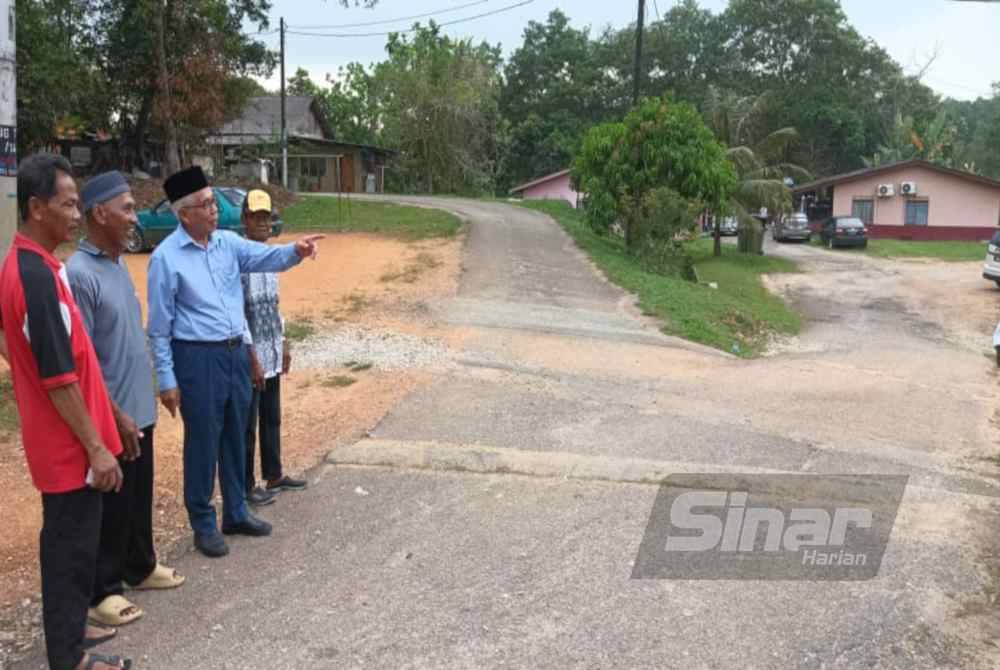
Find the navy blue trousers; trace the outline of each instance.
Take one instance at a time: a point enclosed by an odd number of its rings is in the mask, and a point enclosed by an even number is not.
[[[181,396],[181,413],[184,424],[184,498],[192,529],[197,535],[209,536],[218,532],[215,509],[212,504],[217,464],[223,501],[223,526],[233,525],[248,519],[248,512],[245,495],[246,457],[245,437],[251,394],[249,355],[246,346],[231,347],[176,341],[172,342],[174,370]]]

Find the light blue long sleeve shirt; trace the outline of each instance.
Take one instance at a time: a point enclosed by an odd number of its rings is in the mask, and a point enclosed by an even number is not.
[[[148,331],[161,393],[177,387],[170,340],[203,341],[221,341],[246,335],[247,329],[244,312],[244,299],[240,274],[251,272],[280,272],[297,265],[300,261],[293,244],[273,246],[247,240],[229,231],[214,231],[206,248],[196,243],[181,225],[155,249],[150,261],[148,273]]]

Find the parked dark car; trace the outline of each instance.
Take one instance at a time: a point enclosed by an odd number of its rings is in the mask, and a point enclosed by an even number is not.
[[[867,229],[862,221],[855,217],[840,216],[842,217],[831,217],[823,222],[820,233],[822,243],[829,248],[842,247],[855,247],[866,248],[868,242]]]
[[[811,237],[811,232],[809,225],[807,216],[803,213],[794,213],[787,216],[776,218],[772,225],[772,239],[776,241],[799,240],[809,242]]]
[[[152,208],[138,211],[138,225],[134,226],[125,249],[132,254],[152,249],[175,229],[179,222],[171,209],[168,201],[164,199]],[[213,191],[219,208],[218,215],[218,229],[232,231],[241,235],[245,234],[241,221],[241,209],[246,196],[246,190],[233,187],[214,187]],[[284,227],[276,209],[272,214],[272,236],[278,236]]]

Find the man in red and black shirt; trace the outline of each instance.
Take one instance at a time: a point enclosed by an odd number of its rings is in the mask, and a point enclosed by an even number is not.
[[[51,154],[36,154],[24,160],[18,170],[19,228],[0,271],[0,319],[20,417],[23,445],[33,482],[42,494],[43,524],[40,540],[43,615],[48,661],[53,670],[129,668],[130,660],[84,653],[86,617],[95,575],[101,521],[102,491],[120,490],[123,475],[116,458],[122,450],[110,401],[96,356],[70,289],[64,265],[52,255],[60,244],[72,240],[80,221],[77,190],[67,159]]]

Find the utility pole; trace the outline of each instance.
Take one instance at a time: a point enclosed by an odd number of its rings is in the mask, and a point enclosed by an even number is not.
[[[280,69],[281,85],[280,89],[281,101],[281,138],[282,160],[282,184],[285,189],[288,189],[288,143],[286,109],[285,57],[285,27],[284,17],[280,18]]]
[[[16,69],[15,0],[0,0],[0,261],[5,255],[16,230],[18,217],[16,195],[17,154],[16,123]]]
[[[638,0],[638,12],[636,34],[636,40],[634,70],[633,93],[633,106],[637,106],[640,98],[641,82],[642,45],[644,26],[645,0]]]

